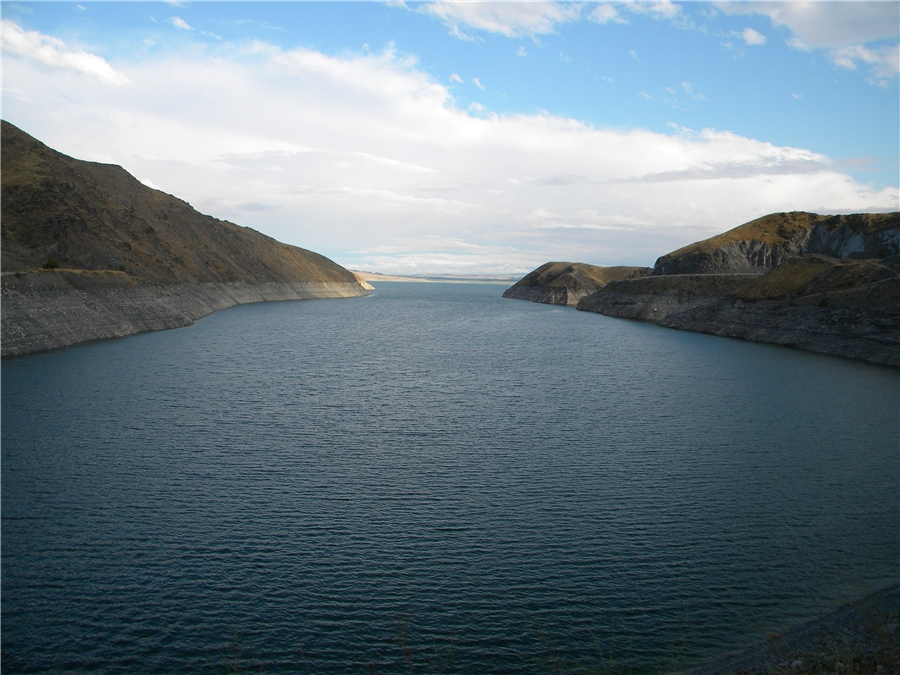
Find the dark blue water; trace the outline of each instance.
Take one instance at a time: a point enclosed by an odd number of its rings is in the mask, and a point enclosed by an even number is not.
[[[236,635],[246,663],[273,673],[407,672],[400,640],[410,645],[415,672],[427,672],[446,647],[452,659],[448,673],[542,673],[561,661],[598,665],[598,652],[639,673],[696,664],[900,578],[900,462],[897,370],[780,348],[670,330],[563,308],[502,299],[496,285],[381,284],[372,298],[249,305],[217,313],[186,329],[146,334],[2,363],[2,657],[4,673],[38,672],[169,673],[215,672]]]

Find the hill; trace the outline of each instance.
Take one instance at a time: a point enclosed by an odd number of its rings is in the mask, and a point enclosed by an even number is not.
[[[836,215],[828,216],[804,212],[771,214],[739,226],[724,233],[679,249],[659,258],[654,267],[654,275],[713,273],[763,273],[801,254],[819,254],[845,259],[882,258],[897,252],[898,246],[897,232],[900,227],[900,213]]]
[[[2,159],[0,186],[2,261],[2,352],[5,357],[142,331],[182,326],[213,311],[244,302],[366,295],[366,290],[352,273],[319,254],[277,241],[251,229],[198,213],[185,201],[141,184],[121,167],[78,160],[55,151],[4,120],[0,124]]]
[[[145,186],[119,166],[80,161],[54,151],[6,121],[2,121],[2,195],[2,270],[6,272],[41,267],[48,259],[56,259],[62,268],[120,270],[140,280],[158,283],[189,282],[282,282],[287,281],[354,282],[353,274],[321,255],[276,241],[254,230],[198,213],[185,201]]]
[[[577,309],[617,317],[650,321],[661,326],[796,347],[802,349],[900,366],[900,213],[825,216],[811,213],[796,212],[772,214],[660,257],[650,274],[610,281],[577,302]],[[526,277],[538,278],[558,264],[548,263]]]
[[[651,268],[621,266],[615,267],[604,267],[581,263],[559,262],[548,262],[530,273],[504,292],[503,297],[550,304],[576,305],[580,299],[596,291],[610,282],[644,276],[651,272]]]

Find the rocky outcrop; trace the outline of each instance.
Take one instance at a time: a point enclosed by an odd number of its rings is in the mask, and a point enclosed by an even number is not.
[[[776,344],[896,366],[900,363],[900,255],[881,260],[843,261],[822,256],[802,256],[787,262],[764,275],[669,275],[612,283],[580,301],[576,308],[609,316],[649,321],[666,327]]]
[[[216,310],[243,303],[272,300],[366,296],[369,286],[342,267],[315,252],[284,244],[253,230],[198,213],[186,202],[143,185],[120,167],[81,161],[59,154],[5,121],[1,123],[2,149],[2,356],[18,355],[143,331],[184,326]]]
[[[728,273],[764,273],[800,255],[818,254],[847,259],[881,258],[900,253],[900,213],[825,216],[806,212],[772,214],[745,224],[715,237],[689,245],[659,258],[654,266],[653,275]]]
[[[601,292],[596,292],[580,300],[576,305],[579,310],[590,311],[623,318],[658,321],[670,316],[708,305],[747,283],[748,275],[679,275],[662,277],[651,276],[635,280],[613,282],[604,287]]]
[[[577,301],[577,308],[610,316],[648,321],[667,327],[789,346],[900,367],[900,213],[827,216],[809,213],[795,212],[772,214],[659,258],[651,274],[610,280]],[[520,297],[545,302],[568,302],[570,295],[541,279],[562,277],[560,266],[578,267],[569,263],[548,263],[521,280],[524,287],[512,296],[513,286],[503,297]]]
[[[576,305],[580,299],[589,295],[612,281],[636,278],[647,275],[651,272],[650,268],[621,266],[615,267],[602,267],[581,263],[559,262],[548,262],[527,275],[504,293],[503,298],[520,299],[549,304]]]

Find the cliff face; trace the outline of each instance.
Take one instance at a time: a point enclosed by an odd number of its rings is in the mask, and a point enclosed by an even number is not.
[[[504,292],[503,297],[550,304],[576,305],[580,299],[589,295],[612,281],[635,278],[645,276],[651,272],[651,268],[633,267],[602,267],[581,263],[559,262],[549,262],[536,269]]]
[[[802,212],[772,214],[745,224],[715,237],[689,245],[659,258],[654,267],[653,275],[727,273],[763,273],[799,255],[808,254],[820,254],[845,259],[882,258],[900,252],[900,213],[826,216]]]
[[[577,302],[577,309],[617,317],[649,321],[662,326],[784,345],[900,367],[900,213],[827,216],[808,213],[781,213],[761,218],[714,237],[662,256],[649,276],[612,280]]]
[[[681,275],[655,276],[631,282],[616,282],[581,300],[576,308],[609,316],[650,321],[661,326],[776,344],[896,366],[900,363],[900,255],[881,260],[843,261],[822,256],[800,256],[764,275]]]
[[[324,256],[279,242],[256,231],[198,213],[186,202],[141,184],[121,167],[80,161],[54,151],[7,122],[2,121],[2,195],[2,356],[28,353],[147,330],[183,326],[218,309],[249,301],[363,296],[368,293],[354,275]],[[50,261],[60,270],[41,270]]]
[[[103,272],[66,271],[13,274],[4,279],[2,291],[3,330],[2,356],[24,355],[101,339],[120,337],[140,332],[183,327],[213,312],[240,304],[268,301],[340,298],[365,294],[359,287],[339,282],[211,282],[162,284],[156,285],[129,281],[122,272]]]

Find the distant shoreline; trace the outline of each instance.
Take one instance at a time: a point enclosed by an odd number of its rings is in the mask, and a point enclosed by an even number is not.
[[[522,277],[518,275],[412,275],[408,276],[398,275],[390,275],[374,272],[355,270],[350,271],[367,282],[414,282],[437,283],[486,283],[511,285]]]

